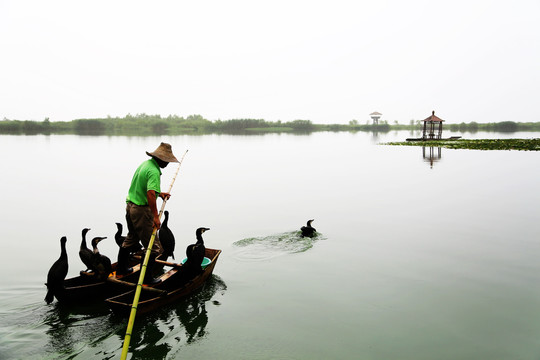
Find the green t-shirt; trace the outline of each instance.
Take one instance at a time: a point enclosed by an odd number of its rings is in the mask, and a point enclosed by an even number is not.
[[[160,181],[161,171],[156,161],[152,158],[151,158],[140,165],[135,172],[127,195],[126,201],[131,202],[137,205],[148,205],[147,194],[148,190],[153,190],[157,193],[160,193]]]

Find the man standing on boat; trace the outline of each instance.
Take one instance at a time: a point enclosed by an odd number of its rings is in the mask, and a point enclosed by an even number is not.
[[[128,233],[119,251],[118,257],[117,272],[120,275],[129,273],[133,270],[128,267],[128,262],[130,253],[129,249],[137,245],[140,241],[145,248],[148,246],[154,228],[159,229],[161,224],[157,207],[156,200],[158,196],[165,200],[169,198],[170,194],[161,191],[160,184],[161,168],[165,168],[169,162],[179,162],[172,152],[172,148],[170,144],[162,142],[154,152],[145,152],[152,158],[145,161],[138,167],[133,176],[126,200],[126,217]],[[156,236],[151,252],[144,283],[156,283],[161,280],[152,278],[152,270],[154,267],[156,257],[160,255],[163,251],[159,238]]]

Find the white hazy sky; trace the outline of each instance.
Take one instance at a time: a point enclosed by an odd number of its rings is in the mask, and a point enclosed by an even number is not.
[[[318,123],[347,123],[354,118],[364,124],[372,111],[381,111],[385,120],[403,123],[429,116],[432,110],[449,123],[516,121],[540,121],[540,0],[455,0],[390,0],[350,1],[284,0],[114,1],[0,0],[0,118],[63,121],[79,118],[115,116],[139,113],[186,116],[197,113],[208,119],[260,118],[271,121],[305,119]]]

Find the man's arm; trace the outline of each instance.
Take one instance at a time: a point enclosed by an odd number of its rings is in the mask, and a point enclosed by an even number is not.
[[[148,203],[154,216],[154,226],[158,229],[160,229],[160,225],[161,225],[159,218],[159,213],[158,213],[156,200],[157,198],[156,193],[154,190],[150,190],[148,191],[147,192],[147,197]],[[172,196],[168,193],[161,192],[158,196],[162,198],[163,200],[167,200]]]
[[[156,192],[153,190],[149,190],[148,192],[147,190],[147,194],[148,206],[149,204],[151,210],[154,217],[154,219],[153,224],[156,229],[160,229],[161,223],[160,224],[159,214],[157,209],[156,198]]]

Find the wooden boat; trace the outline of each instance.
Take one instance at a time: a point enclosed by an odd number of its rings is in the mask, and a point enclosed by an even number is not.
[[[123,293],[132,286],[135,286],[139,276],[140,264],[132,264],[133,268],[133,272],[124,276],[116,276],[116,263],[112,264],[113,271],[105,281],[96,281],[91,273],[81,272],[80,276],[69,278],[64,280],[64,287],[59,291],[55,292],[55,296],[58,302],[66,304],[85,304],[99,302],[109,297]]]
[[[450,141],[457,140],[461,138],[461,136],[451,136],[453,137],[436,139],[434,138],[407,138],[406,141]]]
[[[221,252],[221,250],[206,248],[205,256],[211,260],[210,264],[204,268],[203,272],[187,282],[183,280],[182,264],[162,262],[166,265],[173,266],[171,270],[168,271],[161,276],[162,282],[154,286],[152,291],[142,291],[139,300],[137,308],[137,315],[144,314],[176,301],[190,294],[204,285],[211,275]],[[122,315],[129,315],[134,298],[135,290],[131,290],[121,294],[104,300],[114,313]]]

